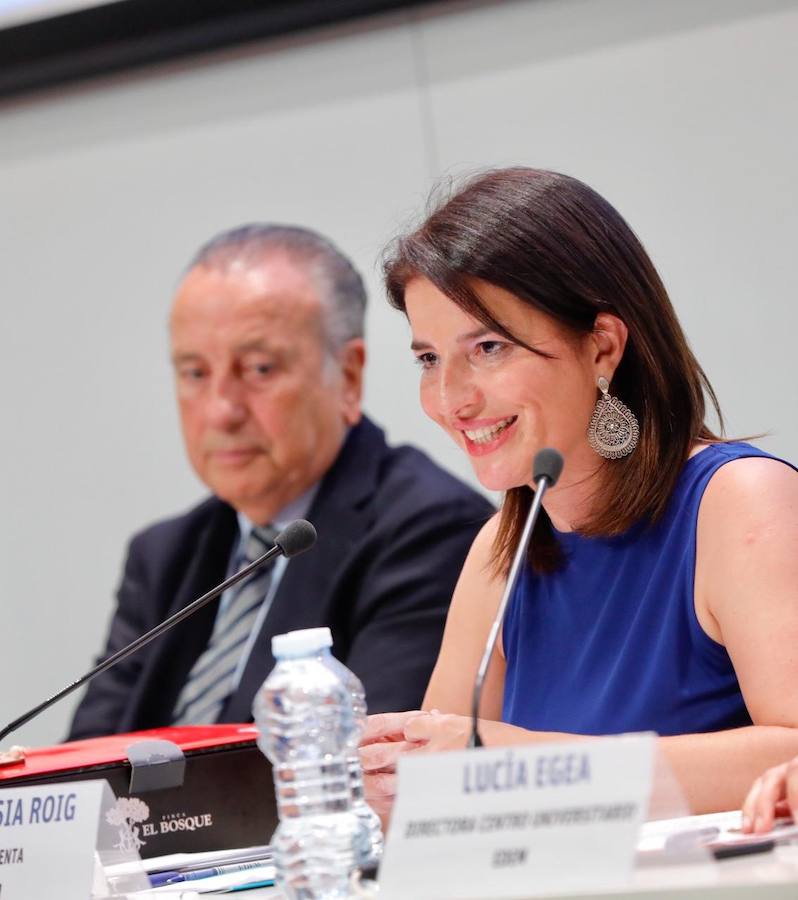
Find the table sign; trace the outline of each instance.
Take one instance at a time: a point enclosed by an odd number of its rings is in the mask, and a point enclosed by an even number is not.
[[[110,843],[116,831],[100,814],[113,807],[115,799],[106,781],[81,781],[0,789],[0,900],[30,900],[34,898],[57,898],[61,900],[87,900],[92,892],[96,848],[104,856],[118,861],[123,858],[133,859],[139,856]],[[140,884],[140,879],[132,874],[125,882]]]
[[[512,898],[581,890],[599,891],[624,884],[631,876],[639,830],[644,818],[651,787],[656,736],[642,734],[565,743],[545,743],[507,748],[488,748],[433,754],[410,754],[401,758],[398,770],[398,791],[380,873],[380,897],[449,900],[471,898]]]

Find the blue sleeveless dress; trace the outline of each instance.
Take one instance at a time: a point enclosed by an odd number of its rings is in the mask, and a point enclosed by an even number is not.
[[[503,644],[507,661],[502,720],[528,729],[595,735],[651,730],[663,735],[708,732],[752,724],[731,661],[724,647],[707,636],[697,620],[694,605],[694,580],[697,516],[702,495],[712,475],[725,463],[742,457],[770,456],[747,443],[713,444],[689,459],[685,464],[664,517],[651,529],[638,524],[618,538],[589,538],[577,534],[556,532],[567,561],[559,572],[540,576],[523,569],[509,603],[503,631]]]

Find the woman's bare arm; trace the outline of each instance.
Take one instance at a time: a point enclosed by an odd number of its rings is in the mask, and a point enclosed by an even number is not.
[[[490,564],[491,553],[498,523],[498,513],[479,532],[467,557],[455,590],[446,623],[441,649],[422,704],[424,710],[436,709],[449,713],[470,715],[473,687],[488,635],[500,601],[505,582],[504,578],[494,576]],[[499,641],[490,663],[482,694],[480,713],[483,718],[497,720],[501,718],[505,664]]]

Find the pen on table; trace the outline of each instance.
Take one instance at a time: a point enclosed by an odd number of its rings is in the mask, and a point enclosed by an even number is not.
[[[215,866],[230,866],[236,863],[261,861],[270,862],[273,856],[272,849],[267,843],[260,847],[250,847],[244,848],[237,852],[222,856],[217,859],[206,859],[201,862],[191,862],[175,867],[179,872],[187,872],[191,869],[209,869]]]
[[[226,890],[227,893],[244,891],[264,887],[271,887],[275,885],[275,881],[272,879],[268,880],[256,881],[234,886]]]
[[[192,881],[198,878],[210,878],[215,875],[221,875],[231,872],[240,872],[246,869],[255,869],[264,866],[272,865],[271,858],[243,862],[219,864],[218,866],[207,866],[192,868],[188,867],[164,872],[154,872],[149,875],[150,887],[162,887],[166,884],[178,884],[182,881]]]
[[[162,875],[171,875],[165,880],[160,881],[160,885],[167,885],[196,880],[227,874],[261,868],[272,865],[266,861],[254,861],[251,862],[216,866],[204,869],[199,869],[175,873],[162,873]]]
[[[151,887],[159,887],[169,883],[170,879],[196,871],[208,871],[215,870],[223,866],[239,866],[250,863],[258,866],[273,865],[273,858],[269,848],[265,848],[261,856],[254,853],[225,862],[220,862],[214,866],[209,866],[206,861],[204,864],[192,863],[182,865],[177,868],[152,871],[148,875]],[[227,871],[239,871],[235,867]]]
[[[711,851],[714,858],[719,860],[733,857],[766,852],[774,850],[776,845],[775,840],[767,838],[767,835],[763,835],[761,840],[754,841],[747,843],[730,844],[725,846],[715,846],[711,847]]]

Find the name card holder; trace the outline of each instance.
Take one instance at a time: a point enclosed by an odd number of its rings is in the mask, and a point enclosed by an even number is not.
[[[101,891],[100,896],[121,896],[130,891],[146,889],[149,885],[138,854],[129,840],[130,823],[112,812],[116,806],[115,798],[106,781],[86,781],[66,784],[48,784],[0,790],[0,900],[27,900],[50,897],[60,900],[85,900]],[[126,874],[110,886],[102,875],[105,865],[127,863]]]
[[[651,791],[656,736],[644,734],[554,744],[546,743],[508,748],[486,748],[435,754],[409,754],[399,760],[398,791],[380,873],[380,895],[383,900],[412,897],[416,900],[464,900],[532,897],[536,895],[612,889],[628,882],[633,869],[637,839]]]

